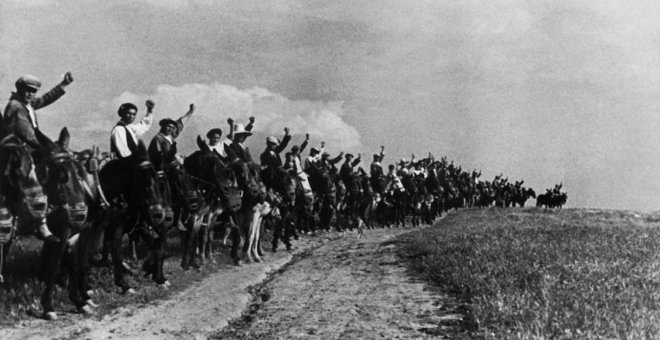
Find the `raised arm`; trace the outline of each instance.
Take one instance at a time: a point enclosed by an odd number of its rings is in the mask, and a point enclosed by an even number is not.
[[[233,141],[234,121],[232,118],[228,118],[227,121],[227,122],[229,126],[229,132],[226,137]]]
[[[303,142],[300,146],[299,155],[302,155],[305,148],[307,147],[309,138],[309,134],[306,134],[305,140]]]
[[[51,104],[61,97],[65,92],[64,88],[73,82],[73,78],[71,72],[67,72],[64,76],[63,80],[59,84],[49,91],[42,96],[34,99],[31,103],[31,106],[36,110]]]
[[[285,134],[282,140],[278,146],[274,148],[274,152],[277,154],[281,153],[287,146],[290,141],[291,137],[290,133],[289,132],[289,128],[287,127],[284,128]]]

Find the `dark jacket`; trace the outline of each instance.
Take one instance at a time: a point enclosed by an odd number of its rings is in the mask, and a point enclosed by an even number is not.
[[[283,138],[279,145],[275,147],[272,151],[266,150],[260,155],[260,161],[262,167],[267,167],[278,168],[283,165],[282,161],[280,157],[280,153],[286,148],[288,144],[291,139],[291,135],[286,134]]]
[[[3,121],[2,138],[9,134],[14,134],[33,148],[37,148],[40,146],[36,138],[33,125],[29,113],[28,109],[25,104],[18,100],[17,94],[13,93],[5,109]],[[51,104],[60,98],[65,92],[62,87],[56,86],[42,96],[34,99],[30,104],[35,111]],[[36,111],[35,116],[36,119]]]

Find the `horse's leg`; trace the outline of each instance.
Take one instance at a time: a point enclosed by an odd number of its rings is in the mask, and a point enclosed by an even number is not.
[[[233,260],[235,265],[240,265],[239,249],[241,241],[241,232],[238,220],[236,214],[231,214],[229,217],[230,232],[232,243],[232,247],[230,253],[230,255]]]
[[[168,228],[162,225],[158,229],[158,239],[153,242],[151,250],[153,271],[152,278],[157,284],[165,288],[169,287],[169,282],[165,279],[164,273],[163,266],[164,268],[165,249],[167,241],[167,234]]]
[[[210,219],[207,234],[207,239],[206,254],[205,254],[210,263],[216,263],[215,257],[213,249],[213,244],[214,238],[213,229],[217,222],[218,222],[218,217],[220,217],[216,214],[213,214]]]
[[[123,255],[121,250],[123,237],[124,223],[112,226],[110,231],[111,243],[110,250],[112,257],[114,280],[116,285],[121,289],[122,293],[133,293],[132,288],[128,284],[124,276],[126,269],[123,264]]]
[[[244,250],[246,257],[249,262],[253,261],[252,251],[254,244],[256,236],[256,227],[257,229],[256,223],[258,223],[259,208],[259,204],[256,204],[251,210],[249,217],[248,223],[247,238],[247,242],[245,243]]]
[[[40,269],[45,272],[45,288],[41,298],[41,302],[43,309],[43,317],[47,320],[56,320],[57,316],[52,305],[52,294],[56,279],[59,272],[66,247],[66,241],[70,235],[70,231],[68,229],[59,235],[57,235],[62,241],[55,243],[44,242],[43,250],[43,254],[47,256],[47,260],[45,262],[48,267]]]
[[[86,293],[83,284],[83,278],[85,275],[83,269],[83,263],[84,259],[82,256],[86,253],[82,250],[85,249],[84,238],[79,234],[70,238],[66,243],[64,257],[68,265],[69,281],[68,285],[69,295],[69,299],[79,312],[87,314],[93,314],[94,310],[86,303],[88,299],[82,296]]]

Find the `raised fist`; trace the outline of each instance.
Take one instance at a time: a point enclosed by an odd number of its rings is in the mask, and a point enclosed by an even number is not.
[[[381,145],[381,152],[384,151],[384,147],[385,149],[384,145]]]
[[[146,105],[149,112],[151,112],[153,109],[155,105],[155,103],[151,100],[150,99],[146,101]]]
[[[256,117],[253,116],[249,117],[249,122],[252,124],[254,124],[255,120],[255,118]]]
[[[284,128],[285,134],[287,134],[287,136],[290,132],[289,128],[287,127]]]
[[[227,121],[228,124],[232,126],[233,126],[234,120],[232,118],[228,118]]]
[[[322,140],[320,144],[322,149],[323,148],[325,147],[325,142],[323,141]]]
[[[190,112],[194,112],[195,110],[195,104],[193,103],[192,102],[189,106],[189,110]]]
[[[309,135],[308,132],[305,136],[305,140],[309,140]]]
[[[73,82],[74,79],[73,78],[71,72],[66,72],[61,83],[65,86],[68,85]]]

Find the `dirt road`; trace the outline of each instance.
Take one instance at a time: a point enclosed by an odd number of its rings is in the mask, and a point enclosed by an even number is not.
[[[265,262],[229,268],[208,277],[203,281],[165,301],[145,306],[127,306],[99,320],[81,317],[74,322],[70,320],[51,322],[36,320],[28,321],[20,327],[0,330],[0,339],[179,339],[183,338],[306,339],[411,339],[438,338],[443,331],[439,324],[455,319],[457,315],[444,315],[440,312],[444,299],[436,295],[421,282],[411,278],[395,253],[395,245],[383,243],[410,229],[366,230],[365,237],[358,239],[355,233],[339,234],[327,234],[294,242],[297,249],[292,253],[283,252],[269,253]]]

